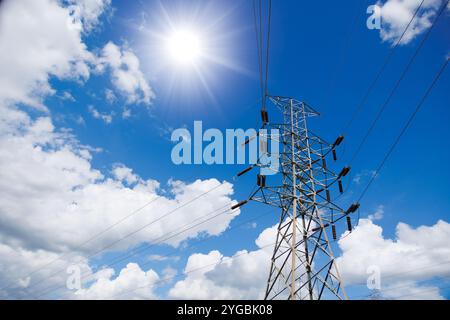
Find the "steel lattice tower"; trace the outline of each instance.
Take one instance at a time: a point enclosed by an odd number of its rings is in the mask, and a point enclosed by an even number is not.
[[[333,238],[336,239],[336,223],[346,217],[347,227],[351,231],[350,214],[358,210],[359,204],[353,204],[345,211],[331,201],[331,191],[338,188],[342,194],[342,179],[351,170],[347,166],[338,175],[331,171],[327,164],[327,159],[331,157],[336,160],[336,148],[343,140],[342,135],[332,144],[328,143],[308,130],[307,118],[320,115],[307,104],[291,98],[277,97],[268,97],[269,109],[273,107],[281,117],[280,123],[269,122],[267,109],[261,111],[264,129],[269,129],[265,138],[260,136],[260,141],[269,141],[276,138],[280,145],[280,170],[276,175],[266,176],[259,174],[257,178],[258,188],[249,199],[282,209],[280,217],[265,297],[267,299],[313,300],[320,299],[348,299],[334,258],[328,233],[331,231]],[[270,129],[278,129],[279,135],[273,136]]]

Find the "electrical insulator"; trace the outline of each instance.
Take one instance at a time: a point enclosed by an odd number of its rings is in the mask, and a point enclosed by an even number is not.
[[[335,146],[339,146],[342,142],[344,140],[344,136],[342,135],[340,136],[336,139],[336,140],[333,145],[333,149]]]
[[[344,177],[349,173],[351,168],[349,167],[344,167],[340,173],[339,172],[339,177]]]
[[[239,208],[248,203],[248,200],[243,200],[245,201],[242,201],[235,205],[231,207],[231,210],[235,210],[235,209]]]
[[[346,214],[350,214],[355,212],[355,211],[359,209],[360,205],[359,203],[355,203],[353,204],[347,209]]]
[[[351,220],[350,216],[348,216],[346,217],[347,223],[347,227],[349,232],[353,231],[352,230],[352,227]]]
[[[264,188],[266,185],[266,177],[267,176],[263,175],[258,174],[257,177],[257,185],[260,187]]]
[[[268,112],[265,110],[261,110],[261,118],[263,123],[265,124],[269,122]]]
[[[334,224],[332,226],[332,235],[334,240],[337,240],[336,228]]]
[[[335,149],[333,149],[332,152],[333,157],[334,161],[337,161],[337,155]]]
[[[238,178],[239,177],[243,175],[253,169],[254,166],[251,166],[242,171],[237,174]]]
[[[340,193],[342,194],[343,192],[343,188],[342,181],[340,180],[338,180],[338,184]]]
[[[328,202],[330,202],[331,201],[330,192],[327,188],[326,193],[326,197]]]
[[[327,169],[326,161],[324,157],[322,159],[322,165],[325,170]]]

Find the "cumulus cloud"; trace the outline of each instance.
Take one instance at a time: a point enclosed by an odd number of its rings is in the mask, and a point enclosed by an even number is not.
[[[99,24],[99,18],[104,11],[110,6],[112,0],[70,0],[68,8],[72,13],[72,17],[77,21],[83,24],[85,30],[88,32],[90,31]]]
[[[101,55],[98,59],[97,72],[103,72],[105,68],[109,68],[111,70],[112,78],[112,83],[117,90],[125,97],[128,103],[139,103],[150,104],[155,96],[151,87],[150,87],[141,70],[139,60],[133,52],[128,48],[118,46],[112,42],[108,42],[102,50]]]
[[[143,242],[151,242],[171,234],[189,224],[194,220],[201,220],[213,211],[227,207],[232,203],[233,188],[231,184],[213,179],[188,183],[180,181],[170,181],[164,195],[160,189],[160,183],[151,179],[144,179],[134,174],[132,170],[122,165],[115,166],[110,177],[91,167],[91,154],[88,148],[79,145],[75,138],[65,131],[55,129],[50,118],[42,117],[33,120],[27,114],[12,107],[3,107],[0,119],[0,189],[2,196],[0,200],[0,213],[2,220],[0,227],[0,242],[14,248],[62,253],[75,252],[86,255],[100,249],[151,222],[207,191],[214,190],[147,228],[122,241],[109,250],[123,250]],[[194,228],[165,242],[170,245],[177,246],[184,240],[196,237],[201,234],[220,235],[238,213],[223,215],[214,220]],[[86,246],[79,248],[79,244],[153,200],[155,202]],[[6,282],[7,273],[1,273],[0,283]],[[38,279],[32,276],[31,283]]]
[[[157,273],[153,270],[144,271],[135,263],[130,263],[121,270],[117,277],[113,277],[115,273],[114,269],[108,268],[100,271],[93,277],[96,277],[96,281],[88,287],[76,291],[71,295],[67,296],[67,298],[83,299],[91,299],[113,300],[124,299],[128,300],[135,299],[156,299],[157,297],[154,291],[160,279]]]
[[[337,260],[341,274],[348,289],[357,284],[365,285],[368,277],[368,267],[377,266],[381,271],[382,297],[389,299],[442,299],[439,288],[422,282],[439,277],[448,277],[450,273],[450,249],[447,245],[450,241],[450,224],[441,220],[433,226],[421,226],[415,229],[403,223],[398,224],[395,240],[385,239],[382,234],[382,228],[371,221],[364,218],[351,236],[344,237],[338,242],[342,254]],[[169,293],[169,297],[180,299],[261,299],[265,292],[265,285],[269,270],[272,251],[276,233],[276,225],[263,231],[255,242],[259,249],[252,251],[240,250],[230,257],[225,256],[215,249],[207,254],[196,253],[190,256],[184,270],[185,278],[175,283]]]
[[[450,249],[448,245],[450,241],[450,224],[444,221],[438,221],[434,226],[421,226],[415,229],[404,223],[398,223],[396,231],[396,239],[385,239],[382,233],[384,229],[367,219],[362,219],[351,235],[340,240],[339,245],[343,254],[336,260],[347,285],[358,284],[365,284],[368,276],[368,268],[375,266],[381,271],[381,293],[386,297],[391,298],[402,297],[403,299],[416,297],[421,298],[427,297],[432,298],[440,297],[438,288],[426,291],[427,286],[419,286],[419,282],[437,277],[450,277]],[[419,290],[424,292],[420,296],[415,295]]]
[[[383,3],[378,1],[377,5],[381,7],[381,19],[382,23],[380,33],[381,40],[395,44],[401,36],[405,29],[421,2],[421,0],[389,0]],[[441,0],[426,0],[421,9],[410,26],[402,39],[401,44],[407,44],[430,27],[435,16],[440,6],[444,2]]]
[[[224,256],[217,250],[212,251],[207,254],[194,254],[190,256],[186,265],[184,272],[186,276],[183,280],[176,282],[169,292],[169,297],[179,299],[264,299],[265,287],[269,270],[271,257],[273,250],[273,245],[276,235],[276,226],[263,231],[255,242],[259,249],[252,251],[243,250],[236,252],[233,256],[229,257]]]
[[[75,19],[70,9],[59,5],[58,1],[44,0],[25,1],[21,0],[4,0],[0,10],[0,71],[0,102],[19,102],[40,108],[45,109],[41,101],[43,96],[55,93],[48,82],[50,78],[86,80],[90,75],[90,64],[95,63],[95,57],[87,49],[81,38],[84,25]],[[102,12],[98,10],[94,13],[99,16]],[[95,16],[92,12],[91,19]]]
[[[28,244],[61,250],[65,247],[74,247],[76,243],[117,220],[131,211],[158,197],[154,205],[146,209],[132,221],[123,224],[105,240],[111,240],[158,217],[164,213],[215,187],[220,187],[184,208],[175,217],[169,217],[152,228],[151,234],[144,232],[137,238],[128,243],[128,245],[140,241],[149,241],[208,213],[231,203],[232,185],[226,182],[222,184],[214,179],[202,181],[198,180],[189,184],[179,181],[170,181],[168,190],[170,197],[160,196],[158,189],[160,183],[150,179],[145,180],[135,175],[126,166],[118,166],[113,169],[114,176],[108,178],[90,166],[90,151],[81,146],[67,133],[55,131],[50,118],[42,117],[33,121],[25,113],[9,109],[12,119],[23,121],[12,124],[2,117],[3,124],[0,128],[0,146],[3,151],[0,155],[1,178],[0,187],[3,196],[0,205],[3,220],[1,228],[4,240],[12,241],[16,238]],[[211,225],[192,230],[191,237],[203,232],[216,235],[223,231],[235,215],[226,215]],[[176,238],[172,244],[176,245],[181,240]],[[27,221],[21,221],[25,215]],[[38,221],[46,221],[45,225]]]
[[[0,296],[6,298],[33,297],[41,290],[54,284],[64,285],[66,277],[64,268],[74,263],[81,264],[88,276],[91,272],[86,257],[171,211],[176,213],[129,237],[109,250],[124,250],[142,243],[150,243],[177,230],[195,220],[200,220],[212,211],[232,204],[233,184],[212,179],[191,182],[170,181],[164,191],[157,180],[141,178],[124,165],[115,165],[111,173],[105,174],[91,166],[93,148],[81,145],[68,129],[56,129],[50,116],[34,113],[33,117],[16,106],[20,103],[46,110],[42,102],[44,97],[55,92],[49,83],[50,78],[84,80],[90,76],[91,67],[98,64],[96,57],[90,53],[82,40],[82,33],[87,32],[99,22],[98,18],[110,2],[92,0],[61,2],[48,0],[16,1],[3,1],[0,11],[0,132],[0,215],[2,219],[0,226],[0,270]],[[129,101],[149,103],[153,94],[140,71],[137,57],[128,49],[123,49],[109,43],[102,52],[101,58],[105,67],[111,68],[114,80],[121,92],[128,96]],[[224,215],[207,224],[202,224],[164,243],[177,247],[182,241],[201,235],[220,235],[239,212],[232,215]],[[78,296],[96,297],[101,286],[120,288],[125,275],[134,274],[138,279],[155,278],[151,271],[143,277],[137,268],[129,265],[117,278],[97,279],[94,287],[82,289]],[[155,201],[135,215],[83,247],[80,244],[155,199]],[[173,210],[214,187],[212,192],[178,210]],[[40,282],[57,270],[62,271],[53,277]],[[32,271],[42,266],[46,267],[27,276]],[[97,110],[91,109],[94,115],[102,116]],[[72,100],[71,95],[65,94],[63,98]],[[62,258],[55,260],[62,253]]]
[[[93,67],[96,72],[101,71],[108,67],[111,71],[112,83],[119,92],[124,95],[128,103],[139,103],[150,104],[155,95],[140,69],[139,58],[128,48],[120,48],[111,42],[104,46],[99,58],[89,51],[82,38],[84,34],[91,31],[99,22],[99,17],[109,8],[110,0],[70,0],[65,7],[59,1],[45,0],[28,1],[24,0],[4,0],[0,12],[0,67],[2,71],[0,75],[0,102],[14,103],[20,102],[46,111],[46,107],[41,103],[44,97],[56,93],[49,83],[51,78],[85,81],[90,77]],[[113,97],[110,92],[107,97],[109,102]]]
[[[56,253],[44,250],[26,249],[16,245],[9,245],[0,242],[0,268],[2,272],[0,276],[0,299],[37,299],[41,293],[52,290],[51,295],[46,297],[59,297],[65,290],[65,285],[67,277],[66,270],[68,266],[75,265],[88,277],[92,275],[88,262],[83,256],[76,255],[61,257]]]

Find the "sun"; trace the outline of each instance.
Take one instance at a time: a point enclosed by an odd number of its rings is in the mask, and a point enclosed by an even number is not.
[[[178,64],[184,66],[190,65],[194,65],[199,59],[202,55],[202,43],[201,38],[199,34],[191,30],[176,30],[168,37],[167,42],[167,48],[171,59]]]

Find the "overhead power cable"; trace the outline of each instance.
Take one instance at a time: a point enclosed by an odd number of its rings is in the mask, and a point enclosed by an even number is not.
[[[369,182],[361,194],[358,201],[359,203],[365,195],[372,184],[378,175],[393,152],[411,124],[420,110],[422,106],[432,91],[434,87],[443,73],[447,66],[449,61],[448,57],[441,67],[437,74],[425,93],[416,107],[414,111],[410,116],[408,120],[403,127],[401,131],[381,162],[372,176]]]
[[[140,289],[149,288],[168,281],[177,277],[185,276],[186,275],[215,266],[217,266],[225,262],[232,261],[240,257],[247,255],[248,253],[247,251],[243,251],[231,257],[226,257],[225,259],[221,258],[215,262],[205,265],[196,268],[188,271],[183,272],[181,275],[176,275],[169,277],[167,277],[147,285],[141,286],[119,294],[110,297],[111,299],[119,296],[123,296],[123,295]],[[274,246],[277,243],[271,243],[269,244],[259,248],[260,250]]]
[[[233,261],[238,258],[250,254],[246,251],[242,251],[242,252],[232,256],[233,257],[227,257],[224,259],[222,258],[212,263],[207,264],[203,265],[191,270],[186,271],[181,274],[178,274],[161,279],[146,285],[140,286],[112,296],[108,298],[113,299],[137,291],[137,290],[149,288],[162,284],[167,283],[167,282],[196,272],[228,262]],[[411,269],[405,272],[413,272],[419,270],[423,270],[427,268],[437,265],[429,265],[429,266]],[[258,249],[261,250],[268,248],[275,245],[277,243],[271,243]],[[389,275],[391,276],[383,277],[383,279],[388,279],[398,275]],[[358,283],[360,284],[349,285],[346,287],[351,287],[367,283]],[[450,263],[450,261],[446,261],[446,262],[439,264],[442,265]]]
[[[264,28],[263,20],[264,18],[262,0],[258,0],[258,11],[257,9],[256,0],[253,0],[253,11],[254,25],[256,37],[256,44],[258,55],[257,54],[259,69],[259,73],[260,87],[262,102],[262,110],[266,110],[266,102],[268,94],[268,81],[269,71],[270,51],[271,29],[272,7],[272,1],[270,0],[268,2],[267,20],[265,46],[265,51],[264,48],[264,36],[263,38]],[[258,26],[258,22],[259,20],[259,28]]]
[[[439,12],[435,17],[430,27],[427,31],[425,35],[406,66],[387,98],[379,110],[375,118],[371,124],[359,145],[350,160],[351,165],[359,154],[371,133],[380,119],[386,108],[396,92],[411,67],[415,61],[419,53],[424,45],[428,39],[430,34],[439,18],[446,9],[449,2],[448,0],[442,6],[439,11]]]
[[[72,252],[60,254],[56,258],[45,264],[35,269],[29,273],[20,278],[27,278],[48,267],[54,263],[60,260],[74,255],[74,251],[75,252],[82,248],[89,243],[112,229],[116,226],[135,215],[155,202],[161,198],[161,196],[157,196],[157,197],[146,203],[144,205],[110,225],[106,228],[98,233],[97,233],[81,243],[76,246],[75,247]],[[13,283],[11,283],[3,287],[0,290],[4,290],[9,288]]]
[[[257,54],[259,70],[260,91],[261,97],[261,101],[263,104],[264,98],[264,91],[263,76],[262,57],[261,46],[262,46],[261,42],[260,31],[259,31],[261,27],[258,28],[257,17],[258,17],[256,5],[256,0],[253,0],[253,9],[254,25],[256,40]],[[260,4],[259,10],[261,10],[261,5]],[[260,19],[260,27],[261,25],[261,17]],[[261,4],[261,1],[262,0],[259,0],[259,3]],[[260,14],[259,17],[261,16]]]
[[[96,256],[101,253],[111,248],[115,245],[124,240],[151,226],[167,217],[173,215],[174,213],[213,191],[218,189],[224,185],[222,183],[212,188],[189,200],[180,205],[173,209],[167,212],[155,219],[145,224],[137,229],[114,241],[105,246],[93,253],[89,254],[86,258],[89,259]],[[67,269],[61,269],[57,271],[32,284],[28,289],[32,288],[46,280],[64,272]],[[38,271],[35,270],[34,273]],[[125,220],[124,218],[122,222]],[[7,288],[11,286],[5,287]]]
[[[398,39],[395,45],[391,48],[382,65],[375,77],[368,88],[368,89],[357,107],[352,114],[351,118],[347,123],[342,131],[344,135],[348,132],[349,128],[350,128],[357,117],[364,107],[368,99],[379,80],[384,71],[391,60],[397,48],[401,43],[405,35],[409,29],[412,23],[415,19],[423,4],[425,0],[422,0],[418,7],[416,9],[414,13],[401,35]]]
[[[223,208],[217,209],[199,218],[204,218],[216,213],[215,215],[197,223],[193,225],[191,225],[193,221],[181,227],[187,227],[183,229],[178,228],[169,233],[169,236],[164,235],[148,245],[139,248],[119,257],[112,262],[105,265],[105,268],[111,267],[151,248],[155,246],[166,242],[173,239],[178,236],[199,226],[227,213],[231,213],[231,210],[228,208],[217,213],[216,212]],[[45,289],[36,295],[37,299],[41,297],[48,294],[60,289],[64,288],[64,285],[60,285]],[[81,280],[87,279],[85,273],[81,275]],[[200,219],[196,219],[195,221]]]
[[[378,176],[389,158],[392,154],[402,138],[412,123],[436,84],[448,65],[449,59],[448,57],[439,70],[434,79],[417,105],[415,109],[405,124],[381,162],[373,174],[359,197],[357,202],[360,203],[365,196],[375,180]],[[359,224],[360,216],[359,209],[358,214],[356,226]],[[350,235],[349,232],[344,238]],[[337,242],[338,240],[334,241]]]
[[[228,213],[230,214],[237,211],[239,207],[227,209],[213,216],[194,225],[192,223],[207,217],[228,206],[231,206],[233,202],[231,202],[226,205],[217,209],[182,226],[174,230],[170,233],[162,236],[154,240],[154,242],[138,249],[120,256],[112,262],[106,265],[106,267],[110,267],[116,264],[145,251],[157,245],[168,241],[179,235],[195,228],[218,217]],[[38,297],[45,295],[63,287],[59,286],[60,287],[49,289],[45,289],[45,291],[37,296]],[[45,278],[38,282],[48,279],[57,274],[65,270],[64,268],[56,273]],[[210,192],[215,189],[213,189],[208,191]],[[39,283],[36,283],[33,286],[37,285]],[[186,227],[183,229],[181,228]]]
[[[269,0],[268,21],[267,40],[266,39],[267,45],[266,59],[265,74],[265,80],[264,101],[264,110],[266,106],[265,107],[266,100],[269,95],[268,88],[268,80],[269,68],[270,54],[271,26],[272,6],[272,0]]]

